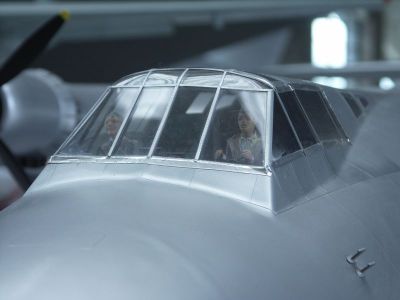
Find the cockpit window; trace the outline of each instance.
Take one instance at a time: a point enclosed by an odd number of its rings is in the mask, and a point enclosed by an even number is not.
[[[243,89],[247,90],[251,90],[256,89],[254,90],[265,89],[265,85],[258,81],[256,81],[252,79],[237,75],[233,74],[227,74],[224,79],[223,85],[221,85],[225,88]]]
[[[265,165],[265,150],[273,145],[267,145],[267,132],[273,132],[267,125],[267,107],[271,97],[272,91],[266,83],[258,78],[252,78],[244,74],[226,71],[198,69],[164,69],[144,72],[129,76],[115,83],[94,111],[57,153],[61,157],[82,156],[126,159],[133,157],[142,159],[163,158],[186,159],[261,167]],[[296,150],[295,146],[286,144],[286,152],[292,152]],[[289,132],[285,126],[284,135]]]
[[[203,160],[260,166],[264,165],[264,157],[266,117],[266,106],[268,94],[265,92],[249,91],[222,89],[215,109],[200,157]]]
[[[338,122],[328,106],[326,104],[322,94],[318,91],[302,90],[299,89],[295,91],[306,114],[311,124],[314,128],[316,133],[321,141],[335,141],[342,140],[344,137],[342,133],[336,125]]]
[[[148,75],[148,72],[142,72],[133,77],[131,76],[127,76],[121,79],[115,83],[115,86],[121,86],[125,87],[132,86],[136,86],[134,87],[141,86],[144,82],[145,80]]]
[[[185,75],[182,81],[181,85],[196,86],[204,86],[217,87],[220,85],[222,78],[223,74],[224,73],[220,71],[208,70],[198,70],[194,69],[196,70],[189,70]]]
[[[273,157],[277,159],[286,155],[300,150],[300,146],[297,141],[295,135],[285,114],[280,101],[276,98],[274,101],[273,127],[272,153]]]
[[[289,91],[280,93],[279,92],[279,96],[282,101],[285,108],[296,130],[299,139],[303,147],[306,148],[316,143],[316,140],[309,125],[295,94],[293,91]]]
[[[110,90],[100,107],[90,118],[71,141],[67,143],[59,153],[62,155],[80,155],[103,156],[107,155],[117,135],[119,129],[122,124],[125,117],[129,111],[137,97],[139,90],[138,88],[115,88]]]
[[[155,150],[154,155],[157,156],[194,159],[200,139],[216,90],[215,88],[193,87],[180,87],[177,94],[158,143]]]
[[[146,86],[153,86],[158,85],[156,86],[163,85],[175,85],[177,82],[182,72],[182,70],[162,70],[164,71],[159,71],[151,73],[148,77],[145,83]]]
[[[173,92],[173,87],[145,87],[142,91],[135,106],[122,135],[118,142],[113,155],[120,156],[143,156],[147,155],[149,151],[159,125],[164,114],[167,106],[171,99]]]

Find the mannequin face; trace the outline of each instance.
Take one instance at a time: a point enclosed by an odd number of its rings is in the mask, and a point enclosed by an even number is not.
[[[242,135],[249,137],[250,136],[254,134],[255,130],[255,125],[253,121],[244,111],[240,111],[238,114],[238,125]]]
[[[116,115],[112,114],[113,115],[108,116],[105,121],[105,127],[107,134],[114,139],[122,123],[122,121],[120,117]]]

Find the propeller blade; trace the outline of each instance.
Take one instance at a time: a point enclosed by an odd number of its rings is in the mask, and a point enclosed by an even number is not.
[[[26,173],[25,173],[24,169],[20,164],[17,159],[12,153],[6,144],[0,139],[0,156],[2,159],[3,164],[7,167],[14,177],[22,189],[27,190],[31,184],[32,183],[30,179]]]
[[[70,16],[67,11],[63,11],[49,20],[44,24],[26,40],[23,43],[8,59],[4,64],[0,70],[0,86],[11,80],[16,76],[31,63],[32,63],[37,56],[43,51],[52,38]]]

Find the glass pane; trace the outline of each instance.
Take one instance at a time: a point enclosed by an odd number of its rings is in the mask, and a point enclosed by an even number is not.
[[[331,140],[336,140],[340,139],[340,137],[331,116],[326,107],[323,101],[322,95],[318,92],[314,91],[296,90],[296,93],[309,119],[317,134],[322,141]]]
[[[151,85],[172,85],[176,84],[180,75],[182,74],[183,70],[162,70],[154,71],[154,72],[150,74],[145,83],[146,86]]]
[[[264,152],[265,138],[266,116],[266,107],[268,92],[243,91],[223,89],[220,94],[203,148],[200,156],[201,160],[218,161],[239,164],[262,166],[264,165]]]
[[[364,107],[367,107],[369,103],[368,102],[368,101],[365,97],[358,95],[358,99],[359,98],[361,102]]]
[[[83,155],[106,156],[126,115],[129,113],[129,110],[137,97],[139,89],[137,88],[115,88],[108,94],[102,104],[73,138],[58,154],[67,155]]]
[[[225,88],[229,88],[250,89],[263,89],[267,88],[267,86],[261,82],[245,77],[239,75],[231,74],[227,74],[224,79],[224,81],[222,86]]]
[[[356,102],[357,101],[351,94],[347,93],[341,93],[344,98],[350,107],[354,114],[357,118],[361,115],[362,112],[361,109]]]
[[[154,154],[157,156],[185,158],[194,158],[197,150],[202,131],[203,131],[210,107],[216,91],[214,88],[194,87],[180,87],[177,94],[167,120]]]
[[[284,105],[292,123],[295,128],[297,134],[302,144],[303,148],[306,148],[316,143],[316,141],[312,133],[311,129],[305,116],[299,104],[296,96],[294,92],[293,91],[281,93],[279,95]]]
[[[167,106],[173,94],[173,87],[145,87],[142,92],[135,106],[134,110],[122,135],[114,151],[113,155],[128,156],[143,156],[147,155]]]
[[[217,87],[220,85],[222,78],[223,72],[210,70],[189,70],[185,75],[181,85],[205,86],[212,86]]]
[[[296,151],[300,149],[300,147],[297,141],[292,129],[280,103],[277,98],[274,103],[273,126],[273,136],[272,153],[275,158],[279,158],[288,154]]]
[[[138,74],[132,77],[132,75],[130,76],[125,77],[119,81],[114,84],[117,86],[141,86],[143,83],[148,73],[149,72],[144,72],[140,74]]]

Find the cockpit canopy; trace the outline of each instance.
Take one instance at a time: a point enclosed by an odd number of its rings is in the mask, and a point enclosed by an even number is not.
[[[161,159],[165,161],[177,160],[258,167],[264,168],[275,160],[313,145],[319,142],[343,140],[344,135],[332,111],[319,90],[310,90],[311,85],[292,90],[280,90],[266,77],[235,71],[227,71],[211,69],[158,69],[137,73],[123,78],[107,89],[104,95],[53,157],[52,161],[70,159],[86,159],[100,161],[106,160],[111,161],[121,160],[129,161]]]
[[[175,178],[173,182],[183,183],[180,171],[191,173],[194,186],[205,187],[212,185],[215,192],[219,189],[223,193],[234,190],[233,194],[243,193],[243,198],[277,211],[285,207],[329,178],[333,173],[329,166],[333,163],[337,164],[348,145],[350,140],[346,132],[354,134],[358,120],[363,118],[363,110],[352,95],[308,82],[240,72],[211,69],[158,69],[137,73],[123,78],[110,87],[51,159],[51,163],[77,163],[86,162],[113,163],[119,166],[124,163],[138,163],[136,170],[150,169],[143,176],[165,180],[164,176]],[[274,189],[279,196],[271,199]],[[131,166],[121,168],[132,172]],[[247,183],[245,189],[241,183],[244,179]],[[221,174],[229,175],[220,180]],[[279,181],[268,180],[273,176]],[[328,163],[328,158],[336,159]],[[152,169],[157,176],[151,175]]]
[[[168,69],[142,72],[123,78],[108,89],[93,111],[72,136],[61,148],[56,155],[61,156],[127,157],[156,157],[211,161],[258,166],[263,166],[265,162],[266,128],[267,102],[272,93],[270,87],[263,81],[236,73],[217,70],[193,69]]]

